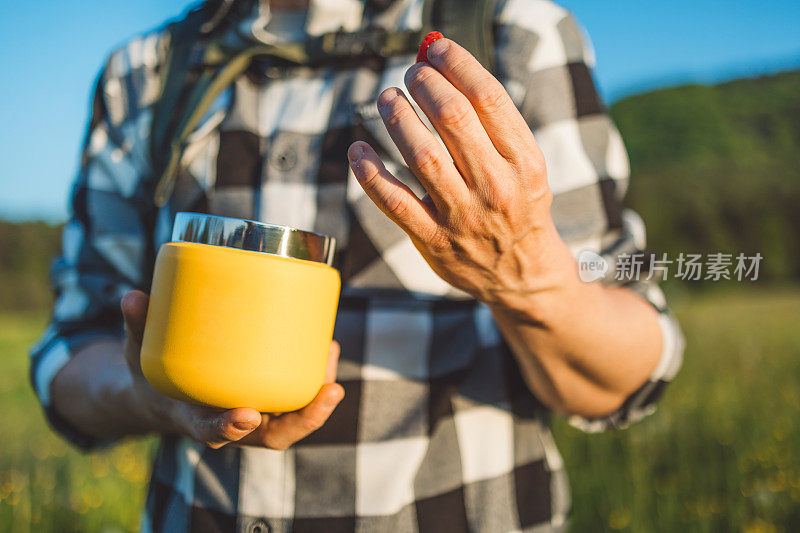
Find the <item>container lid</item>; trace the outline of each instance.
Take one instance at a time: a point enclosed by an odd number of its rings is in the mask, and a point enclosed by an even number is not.
[[[335,247],[335,238],[326,235],[300,230],[285,226],[240,219],[196,213],[178,212],[173,227],[172,242],[189,242],[221,246],[265,253],[279,256],[332,264]]]

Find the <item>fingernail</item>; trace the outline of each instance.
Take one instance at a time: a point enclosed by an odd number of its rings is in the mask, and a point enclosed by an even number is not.
[[[385,106],[394,100],[399,94],[399,90],[395,88],[389,88],[391,89],[384,90],[379,96],[377,103],[379,108]]]
[[[356,167],[365,154],[365,150],[363,145],[359,144],[350,148],[348,152],[348,156],[352,165]]]
[[[427,52],[428,59],[432,61],[439,58],[445,51],[449,48],[450,44],[448,39],[439,39],[430,45]]]
[[[344,391],[340,389],[336,394],[329,394],[327,399],[325,403],[330,408],[335,407],[344,397]]]
[[[235,428],[241,431],[252,431],[256,427],[254,424],[246,422],[234,422],[234,424],[233,424]]]

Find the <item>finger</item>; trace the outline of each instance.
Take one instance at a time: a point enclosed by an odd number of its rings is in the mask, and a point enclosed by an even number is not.
[[[474,109],[483,127],[499,153],[507,159],[515,160],[527,154],[535,144],[532,132],[502,84],[488,71],[465,49],[450,39],[439,39],[432,44],[428,51],[428,58],[431,64],[459,91],[466,97]]]
[[[195,439],[207,446],[216,449],[229,443],[239,441],[257,429],[262,424],[262,416],[257,410],[249,408],[239,408],[223,411],[218,411],[211,408],[186,404],[187,419],[184,423],[190,427],[189,435],[193,435]]]
[[[422,122],[414,109],[401,90],[393,87],[382,92],[378,99],[378,108],[388,132],[410,169],[419,180],[439,210],[445,209],[449,203],[457,202],[466,197],[468,190],[462,177],[454,165],[448,152]]]
[[[340,353],[340,344],[336,341],[332,341],[329,351],[327,363],[324,383],[333,383],[336,379],[338,364]]]
[[[269,419],[268,424],[263,424],[253,436],[259,439],[261,444],[274,449],[283,450],[305,437],[322,426],[342,399],[344,395],[344,389],[337,383],[324,384],[312,402],[302,409]],[[252,441],[249,436],[247,442]]]
[[[458,169],[469,186],[478,186],[486,179],[490,170],[494,171],[506,163],[495,148],[468,99],[462,94],[441,74],[426,63],[418,63],[409,68],[405,77],[405,83],[411,95],[435,127],[448,149]]]
[[[124,320],[126,332],[132,340],[140,344],[141,342],[144,330],[149,297],[141,291],[135,290],[131,290],[124,295],[120,304]]]
[[[373,202],[392,220],[411,236],[424,242],[436,232],[437,224],[428,208],[416,197],[412,191],[389,172],[373,149],[366,142],[358,141],[351,145],[348,151],[348,157],[353,172],[363,189]]]
[[[136,290],[132,290],[125,294],[121,302],[121,306],[124,322],[125,334],[124,355],[130,371],[135,376],[142,375],[140,360],[141,347],[146,318],[149,297],[143,292]]]

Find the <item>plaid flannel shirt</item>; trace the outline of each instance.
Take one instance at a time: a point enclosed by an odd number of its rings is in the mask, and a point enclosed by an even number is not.
[[[486,307],[446,284],[432,272],[407,237],[370,202],[349,172],[345,152],[352,140],[365,139],[378,149],[391,171],[419,190],[375,112],[374,101],[383,88],[402,85],[403,72],[415,61],[411,54],[374,64],[290,68],[267,61],[256,62],[217,100],[193,133],[183,154],[174,193],[166,206],[156,208],[146,186],[152,178],[148,142],[153,105],[160,93],[159,65],[164,61],[164,33],[161,29],[130,42],[111,55],[97,84],[89,130],[72,200],[72,215],[64,230],[63,254],[54,264],[52,276],[57,296],[52,322],[32,352],[31,380],[51,423],[63,434],[84,448],[100,444],[70,427],[53,409],[49,388],[55,374],[86,341],[121,335],[120,297],[130,288],[148,289],[156,249],[169,238],[174,213],[187,210],[267,221],[332,234],[340,245],[335,264],[342,273],[344,288],[334,336],[343,346],[338,375],[347,395],[325,426],[285,452],[241,446],[212,450],[183,437],[164,436],[154,466],[142,529],[157,531],[552,531],[565,529],[570,503],[564,467],[548,428],[548,412],[523,383],[517,364]],[[589,248],[610,258],[644,248],[644,226],[635,215],[620,208],[629,175],[623,143],[598,96],[592,80],[593,52],[570,14],[547,0],[501,1],[495,16],[496,72],[534,132],[547,160],[556,227],[575,253]],[[333,2],[312,2],[308,14],[272,13],[268,28],[272,38],[292,40],[336,30],[352,31],[370,25],[413,30],[421,25],[421,0],[398,0],[381,13],[357,0]],[[574,417],[570,422],[588,431],[623,427],[647,415],[681,363],[682,338],[654,281],[629,285],[659,310],[664,354],[650,378],[617,412],[596,421]],[[226,38],[246,44],[260,38],[268,16],[256,6]]]

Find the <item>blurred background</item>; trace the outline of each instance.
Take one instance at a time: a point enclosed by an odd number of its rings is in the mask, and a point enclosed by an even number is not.
[[[758,282],[666,282],[665,288],[689,340],[683,369],[654,416],[627,431],[587,436],[557,421],[557,439],[570,472],[574,502],[573,531],[800,531],[800,258],[800,4],[795,0],[766,2],[693,0],[654,4],[629,0],[603,2],[564,0],[592,36],[598,60],[596,79],[627,144],[634,178],[626,202],[648,222],[649,248],[674,258],[679,253],[760,253],[764,257]],[[27,348],[44,328],[51,300],[47,283],[48,262],[60,249],[60,227],[67,215],[67,198],[85,128],[93,79],[111,48],[183,11],[188,2],[169,0],[4,2],[0,25],[0,291],[0,531],[124,531],[137,529],[153,442],[133,442],[102,452],[82,456],[48,430],[27,380]]]

